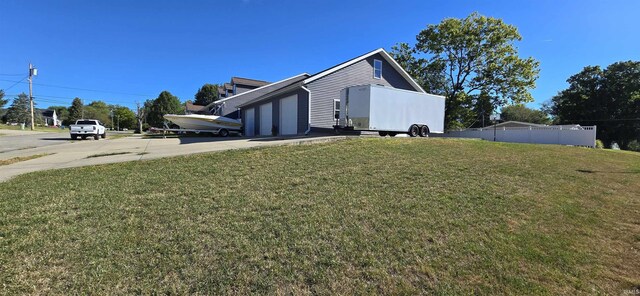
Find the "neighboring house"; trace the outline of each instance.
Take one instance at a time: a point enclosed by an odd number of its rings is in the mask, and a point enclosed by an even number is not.
[[[272,131],[282,135],[306,134],[312,131],[332,131],[336,116],[339,111],[340,91],[344,88],[357,85],[374,84],[424,93],[424,91],[385,50],[381,48],[332,67],[313,75],[303,73],[238,95],[232,96],[214,103],[208,107],[216,110],[218,115],[226,115],[239,109],[245,128],[244,132],[245,136],[264,135],[272,135]]]
[[[506,121],[495,125],[486,126],[484,129],[490,128],[494,128],[494,126],[497,128],[508,127],[546,127],[549,125],[531,123],[527,122],[513,121]]]
[[[204,106],[200,105],[196,105],[189,101],[187,101],[185,105],[185,114],[209,114],[208,109]]]
[[[269,84],[269,82],[258,80],[246,78],[236,77],[232,77],[230,83],[225,83],[218,88],[219,98],[225,98],[229,97],[246,92],[250,90],[258,88],[263,86]]]
[[[311,76],[305,73],[304,73],[292,77],[257,88],[226,98],[221,99],[206,106],[206,107],[212,114],[234,118],[239,118],[239,105],[252,101],[264,95],[280,89],[293,83],[299,82]]]
[[[60,126],[61,122],[58,118],[56,113],[55,110],[45,110],[41,112],[43,119],[45,127],[46,126]]]

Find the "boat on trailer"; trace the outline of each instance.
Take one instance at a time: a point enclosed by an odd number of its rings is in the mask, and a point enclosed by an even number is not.
[[[166,114],[163,117],[179,126],[179,129],[173,129],[165,127],[164,131],[187,132],[193,132],[197,133],[204,132],[208,132],[219,135],[224,137],[228,136],[230,132],[240,133],[242,129],[242,124],[241,120],[234,119],[222,116],[193,114],[186,115]]]

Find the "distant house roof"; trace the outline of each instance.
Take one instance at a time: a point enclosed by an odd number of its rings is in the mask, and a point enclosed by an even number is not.
[[[501,127],[545,127],[549,125],[531,123],[527,122],[513,121],[504,121],[506,122],[499,123],[495,125],[492,125],[484,127],[485,128]]]
[[[52,110],[45,110],[43,111],[42,112],[42,116],[47,117],[52,117],[54,116],[54,112],[56,111]]]
[[[239,77],[232,77],[231,80],[231,85],[236,84],[250,86],[259,87],[270,84],[269,82],[265,81],[252,79]]]
[[[189,112],[196,113],[201,112],[205,112],[209,110],[205,107],[207,106],[198,105],[194,104],[189,101],[187,101],[186,104],[186,111]]]
[[[228,83],[224,83],[223,87],[225,88],[223,89],[229,90],[233,90],[233,88],[232,84]]]

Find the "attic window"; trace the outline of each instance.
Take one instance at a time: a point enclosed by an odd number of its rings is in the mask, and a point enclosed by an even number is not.
[[[379,79],[381,79],[382,75],[382,61],[380,60],[374,59],[374,70],[373,74],[374,78]]]

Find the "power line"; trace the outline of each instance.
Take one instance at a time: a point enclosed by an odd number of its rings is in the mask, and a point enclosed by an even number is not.
[[[5,91],[12,88],[18,84],[24,81],[24,80],[28,78],[28,76],[25,76],[25,77],[18,81],[14,81],[4,80],[3,81],[15,82],[14,84],[2,90],[4,90]]]
[[[69,104],[76,97],[47,96],[49,95],[38,95],[33,97],[38,101],[49,103],[64,104]],[[132,106],[136,103],[130,102],[121,102],[123,101],[118,102],[109,100],[92,100],[92,102],[97,101],[101,101],[109,105],[130,106]],[[7,94],[6,97],[17,97],[19,94]],[[64,100],[58,100],[62,98]]]
[[[39,83],[33,83],[33,85],[66,89],[76,90],[87,91],[103,93],[116,94],[135,96],[146,97],[153,97],[152,95],[138,94],[122,92],[115,91],[101,90],[82,88],[73,87],[56,85]],[[25,82],[21,82],[25,79],[23,79],[20,81],[1,79],[0,80],[0,81],[15,82],[16,84],[21,83],[27,83]]]

